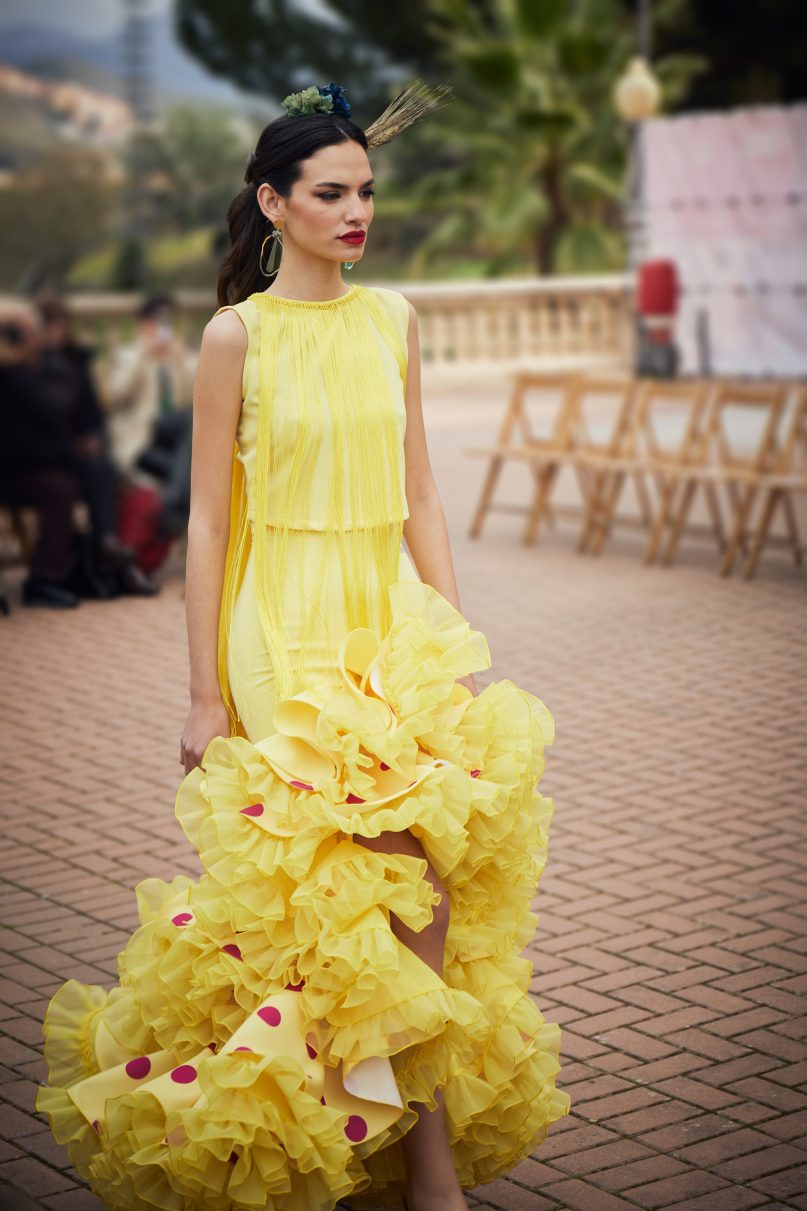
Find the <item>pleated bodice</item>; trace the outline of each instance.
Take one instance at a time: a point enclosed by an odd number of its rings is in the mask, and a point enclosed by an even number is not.
[[[355,285],[336,299],[321,301],[294,300],[259,292],[230,308],[238,313],[248,333],[248,345],[243,374],[243,405],[236,437],[238,453],[246,478],[249,521],[255,522],[260,409],[265,406],[268,441],[265,487],[265,523],[299,529],[348,529],[408,518],[405,488],[403,446],[406,424],[405,393],[407,362],[408,305],[401,294],[390,289]]]

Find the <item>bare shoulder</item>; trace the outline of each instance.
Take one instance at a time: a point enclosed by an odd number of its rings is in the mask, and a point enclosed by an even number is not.
[[[410,336],[417,331],[417,313],[413,304],[401,291],[388,287],[374,286],[371,288],[399,325],[405,323]]]
[[[408,315],[408,330],[407,334],[409,341],[417,340],[419,335],[418,318],[418,313],[413,303],[408,299],[404,299],[407,307]]]
[[[366,287],[394,314],[401,315],[405,309],[410,317],[414,312],[413,306],[401,291],[388,287],[374,285]]]
[[[248,345],[248,334],[244,322],[236,311],[228,309],[215,314],[206,324],[202,336],[202,347],[209,351],[234,357],[245,355]]]
[[[210,399],[224,405],[225,401],[231,401],[233,407],[240,406],[244,396],[244,374],[247,361],[249,338],[246,327],[237,311],[224,310],[211,317],[203,330],[196,371],[196,390],[199,397]]]

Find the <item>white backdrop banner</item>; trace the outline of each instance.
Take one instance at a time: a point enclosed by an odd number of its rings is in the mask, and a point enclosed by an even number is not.
[[[678,268],[683,289],[677,331],[684,373],[708,370],[715,374],[783,377],[807,375],[807,103],[784,107],[768,106],[744,108],[726,113],[686,115],[649,120],[643,127],[644,198],[648,257],[670,257]],[[709,362],[703,365],[698,330],[705,336]]]

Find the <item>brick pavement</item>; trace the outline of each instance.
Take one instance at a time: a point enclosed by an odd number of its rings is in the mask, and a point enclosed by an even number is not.
[[[542,696],[555,714],[557,734],[542,785],[556,800],[548,864],[538,892],[533,991],[546,1016],[564,1026],[563,1082],[574,1109],[510,1175],[470,1194],[469,1203],[512,1211],[744,1211],[757,1208],[807,1208],[807,1052],[804,1045],[807,974],[804,921],[805,654],[799,631],[807,600],[807,578],[775,554],[766,556],[754,583],[718,579],[709,549],[689,542],[674,569],[644,568],[636,536],[619,536],[596,561],[573,554],[574,529],[561,524],[530,551],[518,543],[519,520],[496,514],[476,543],[464,536],[483,468],[457,451],[492,435],[500,403],[470,389],[460,395],[429,393],[426,409],[432,459],[449,522],[464,612],[489,638],[495,666],[479,682],[509,677]],[[39,1025],[49,997],[68,976],[109,986],[116,980],[115,957],[136,924],[133,884],[148,875],[198,874],[198,863],[173,817],[178,741],[186,707],[186,655],[181,581],[174,572],[157,599],[84,604],[69,615],[18,609],[0,624],[5,691],[0,705],[4,746],[0,785],[14,847],[6,862],[0,983],[0,1183],[11,1207],[13,1190],[55,1211],[88,1211],[101,1205],[77,1181],[34,1107],[36,1083],[44,1078]],[[511,470],[502,495],[524,496],[524,468]]]

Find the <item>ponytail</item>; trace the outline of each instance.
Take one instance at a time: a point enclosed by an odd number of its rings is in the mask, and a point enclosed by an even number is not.
[[[265,278],[259,267],[261,246],[266,236],[272,229],[272,224],[266,220],[257,203],[255,185],[250,183],[234,198],[227,211],[227,222],[231,246],[220,268],[217,280],[217,294],[219,306],[230,305],[244,301],[251,294],[264,288]]]

